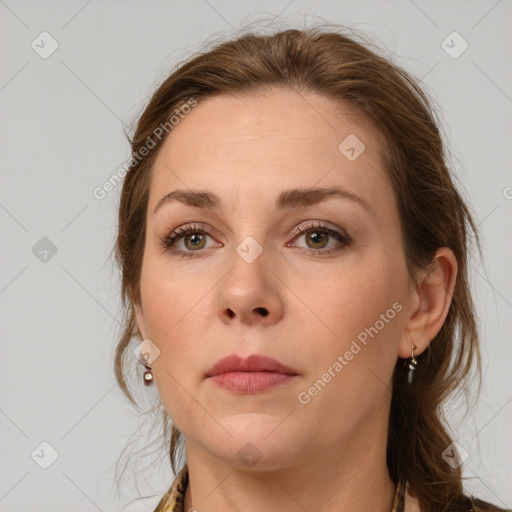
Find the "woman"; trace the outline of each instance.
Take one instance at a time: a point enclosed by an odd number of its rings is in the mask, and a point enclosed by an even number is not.
[[[132,141],[132,161],[122,189],[116,247],[127,319],[116,353],[116,376],[125,394],[135,403],[124,378],[135,338],[145,370],[142,380],[157,387],[170,437],[170,462],[177,477],[154,511],[355,511],[469,511],[501,509],[464,494],[461,465],[467,453],[447,432],[439,407],[480,365],[476,321],[467,272],[470,230],[479,242],[475,223],[445,164],[444,146],[427,97],[406,72],[339,29],[284,30],[269,36],[248,34],[214,47],[179,66],[155,92],[139,120]],[[185,448],[186,464],[176,467],[180,448]]]

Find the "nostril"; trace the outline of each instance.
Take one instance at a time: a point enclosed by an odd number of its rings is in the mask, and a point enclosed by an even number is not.
[[[269,313],[267,309],[266,308],[262,308],[260,307],[255,309],[260,312],[264,317],[268,315]]]

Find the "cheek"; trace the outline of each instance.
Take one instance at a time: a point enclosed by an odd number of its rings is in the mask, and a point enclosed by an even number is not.
[[[372,278],[362,278],[344,281],[343,285],[327,291],[320,310],[335,334],[316,337],[314,347],[305,342],[304,351],[309,357],[308,372],[300,389],[302,404],[307,401],[307,405],[301,405],[313,431],[323,431],[326,437],[330,439],[350,434],[352,430],[365,423],[381,411],[390,395],[390,382],[397,357],[397,348],[404,309],[399,296],[387,278],[378,273]],[[332,419],[327,425],[324,421],[326,414]]]
[[[310,357],[311,379],[317,379],[342,358],[343,371],[330,370],[337,375],[344,375],[343,379],[332,379],[335,386],[359,385],[367,378],[379,379],[386,384],[392,373],[397,356],[397,348],[401,332],[404,307],[399,275],[388,262],[380,259],[339,272],[339,276],[334,274],[324,287],[309,298],[308,304],[313,311],[318,312],[318,316],[309,315],[310,326],[301,325],[305,332],[313,332],[313,326],[318,333],[313,346],[308,346],[309,342],[305,339],[307,351]]]
[[[193,313],[194,308],[198,303],[201,297],[200,289],[188,279],[184,279],[180,274],[165,264],[165,258],[154,258],[150,257],[145,260],[141,276],[141,292],[144,315],[144,319],[149,337],[166,344],[167,340],[172,340],[176,332],[183,328],[181,321],[186,318],[187,314]]]
[[[169,393],[175,392],[180,382],[184,384],[187,370],[192,368],[197,357],[192,353],[193,343],[188,341],[194,339],[189,330],[191,320],[197,316],[200,297],[198,293],[193,292],[196,288],[189,283],[182,283],[163,269],[148,266],[142,273],[141,280],[141,293],[144,315],[144,323],[147,337],[159,348],[160,354],[153,364],[153,371],[157,387],[162,388],[163,396]]]
[[[390,310],[387,316],[393,319],[398,308],[393,309],[393,304],[401,300],[400,288],[397,284],[398,280],[389,269],[380,264],[376,265],[367,265],[340,271],[338,275],[331,273],[330,278],[325,286],[318,289],[313,301],[312,307],[319,311],[319,317],[323,320],[326,327],[337,340],[345,340],[356,336],[366,328],[373,326],[380,319],[382,314],[386,315],[386,311]],[[386,322],[386,326],[391,324]]]
[[[187,292],[188,288],[183,292],[179,292],[179,283],[170,279],[147,279],[142,294],[142,299],[144,307],[144,319],[147,331],[147,335],[160,351],[159,357],[152,364],[156,387],[166,411],[178,428],[188,430],[186,425],[181,424],[180,419],[191,418],[200,423],[204,420],[194,407],[195,401],[189,398],[195,394],[193,377],[201,373],[195,338],[200,334],[189,332],[191,324],[198,314],[197,309],[198,299],[192,294]]]

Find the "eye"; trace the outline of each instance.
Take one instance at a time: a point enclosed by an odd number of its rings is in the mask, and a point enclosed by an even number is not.
[[[352,240],[344,231],[328,223],[321,221],[313,221],[298,228],[294,232],[301,234],[297,238],[305,237],[306,244],[310,247],[300,248],[307,253],[314,256],[328,255],[338,251],[351,244]],[[337,246],[326,248],[331,238],[338,240]]]
[[[204,228],[205,226],[201,224],[188,224],[171,231],[162,238],[160,244],[163,249],[184,257],[195,257],[194,252],[198,252],[205,248],[206,242],[206,237],[210,237]],[[184,249],[177,249],[176,247],[182,241],[184,245]]]
[[[338,251],[351,244],[352,240],[344,231],[337,227],[328,223],[321,221],[313,221],[293,230],[293,234],[297,235],[294,240],[304,236],[309,247],[299,247],[300,250],[312,256],[323,256],[331,254]],[[205,252],[207,237],[211,238],[207,231],[208,228],[203,224],[190,224],[184,225],[167,233],[160,241],[160,245],[164,250],[183,257],[197,257]],[[338,240],[337,244],[329,246],[330,239]],[[287,247],[292,247],[291,243],[286,243]],[[181,242],[183,244],[181,248],[177,248]]]

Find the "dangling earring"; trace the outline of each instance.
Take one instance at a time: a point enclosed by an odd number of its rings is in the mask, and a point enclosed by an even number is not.
[[[148,365],[146,364],[144,365],[146,369],[146,370],[143,375],[143,381],[145,385],[146,386],[150,386],[153,382],[153,375],[151,369],[152,368]]]
[[[417,361],[414,356],[414,349],[417,348],[413,345],[411,345],[412,356],[411,357],[408,364],[408,374],[407,379],[409,384],[413,383],[412,382],[415,369],[416,369]]]
[[[146,386],[152,385],[154,378],[152,372],[152,368],[150,364],[160,355],[160,351],[156,345],[151,342],[151,340],[146,338],[135,348],[134,353],[137,358],[144,366],[146,370],[143,374],[143,381]]]

